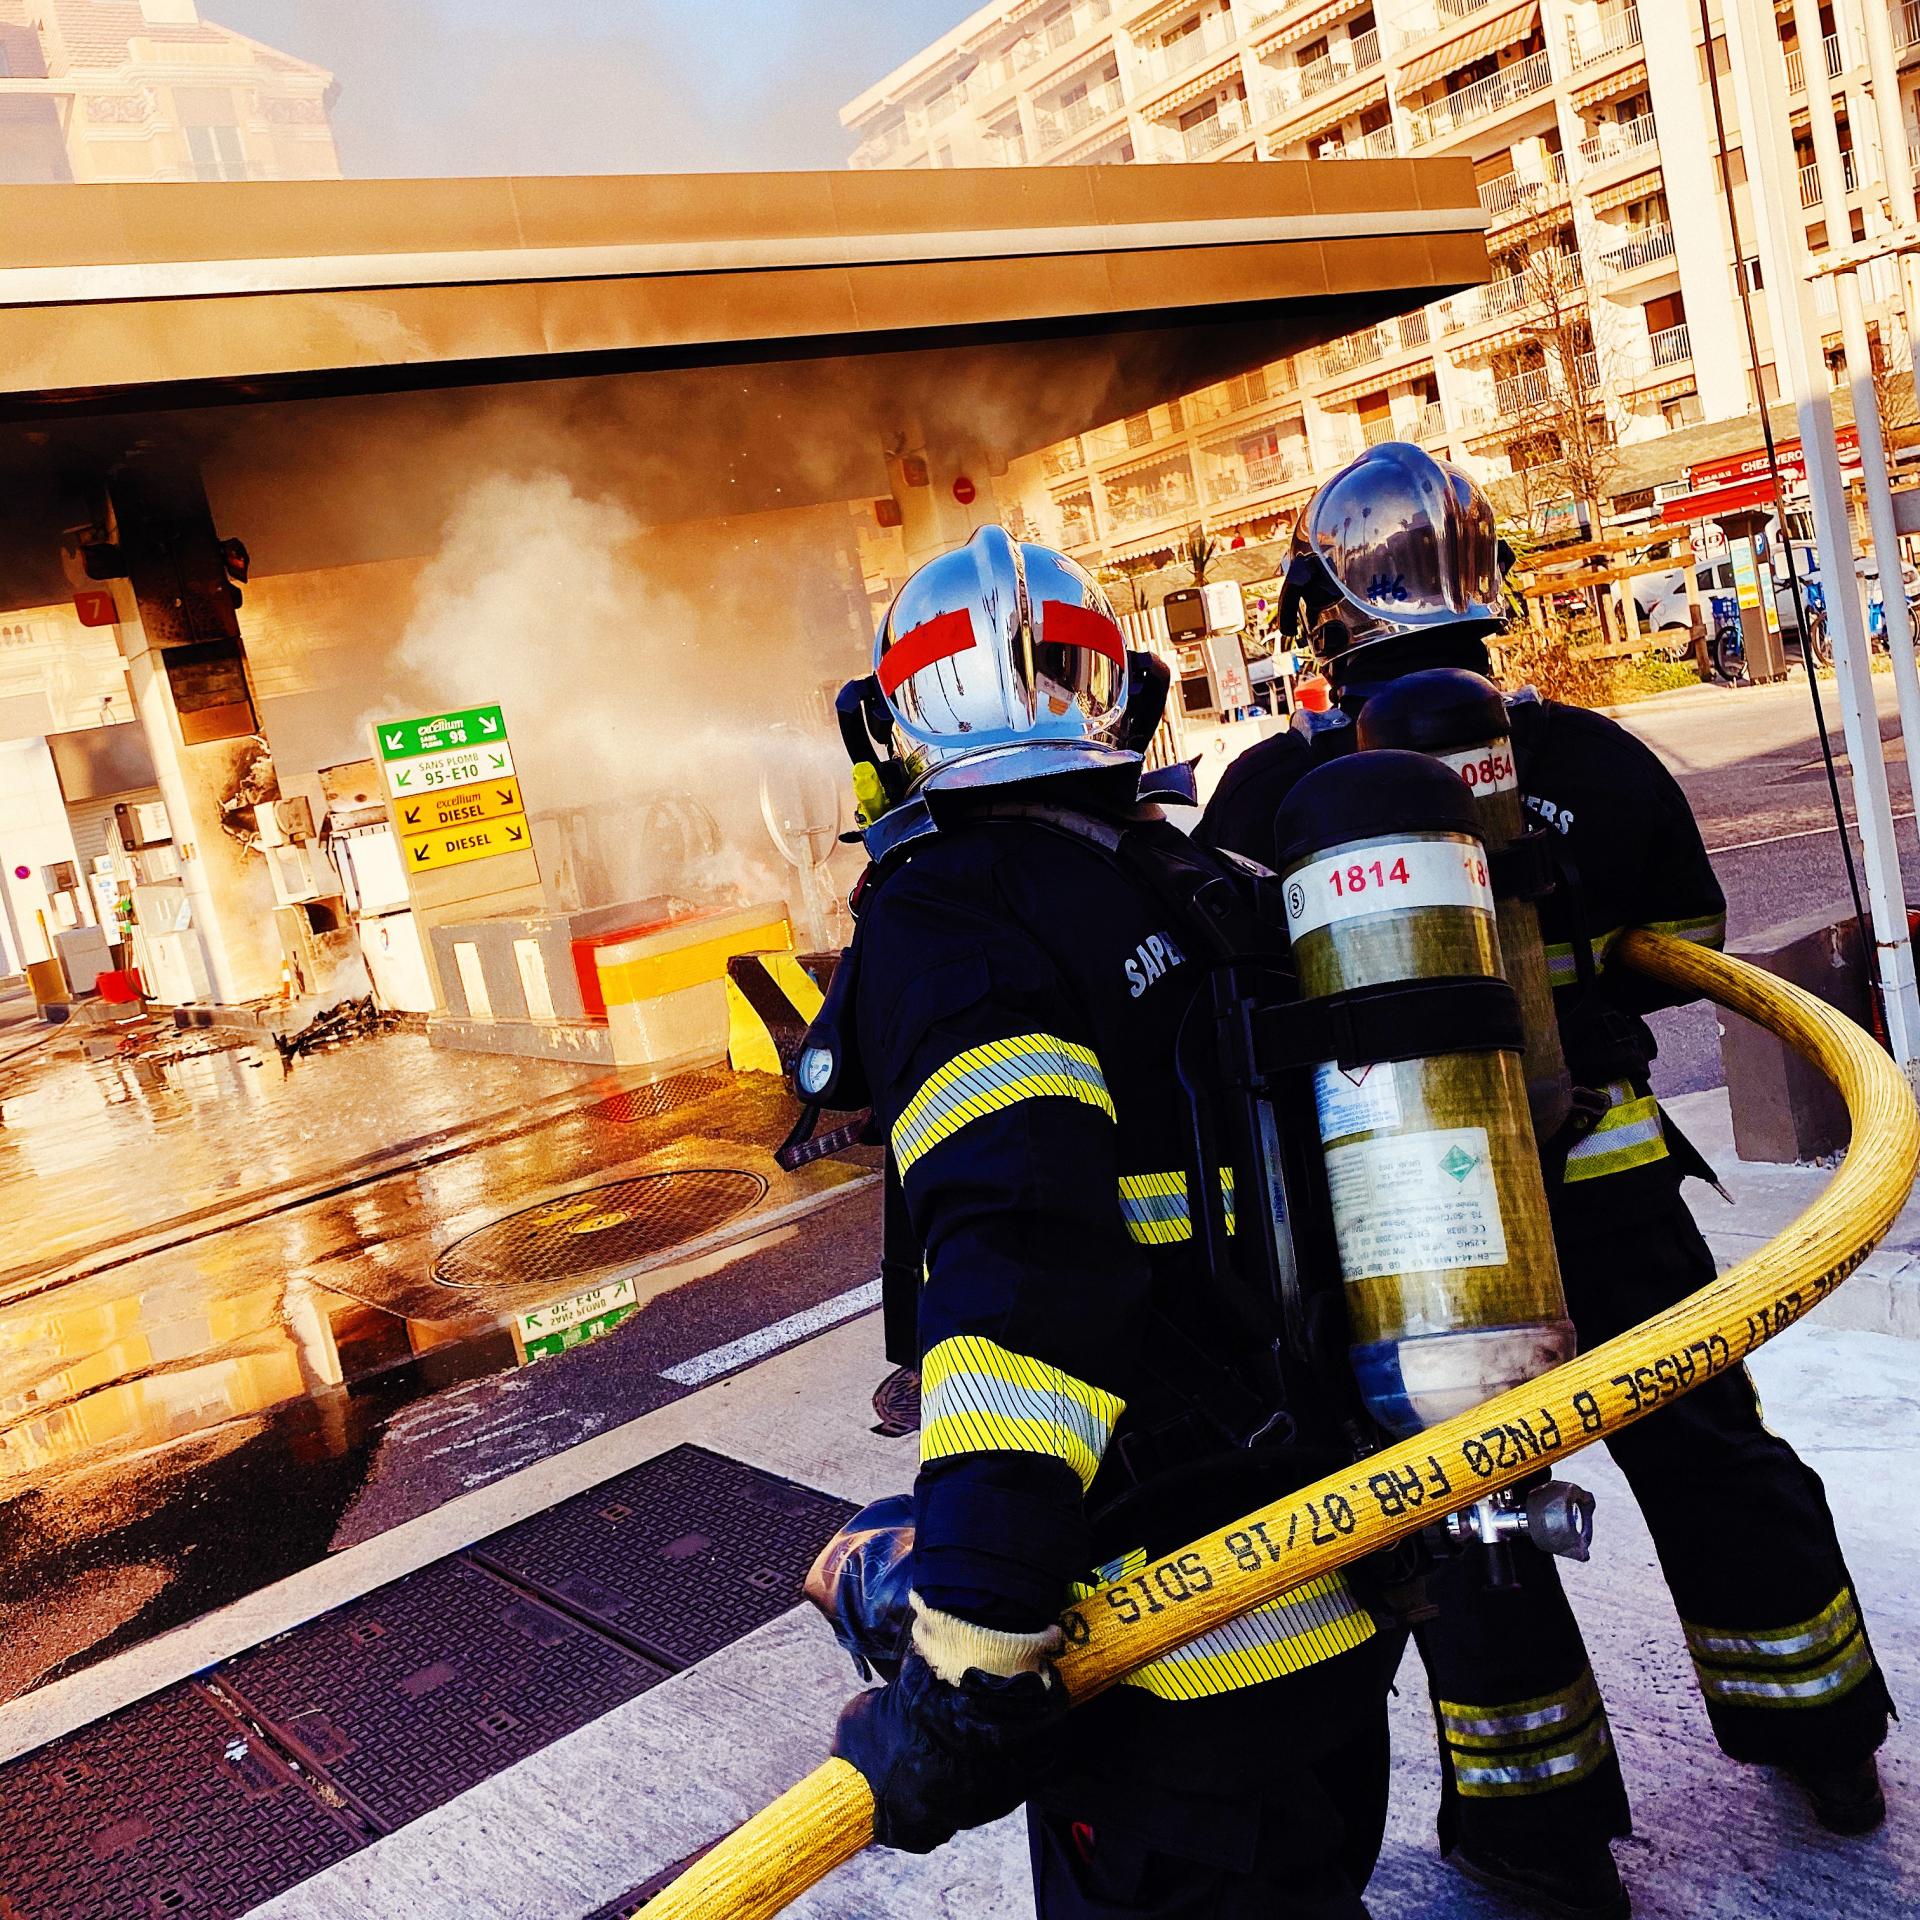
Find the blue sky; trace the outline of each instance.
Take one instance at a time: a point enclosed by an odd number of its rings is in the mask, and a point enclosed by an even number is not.
[[[353,176],[598,172],[839,167],[852,145],[837,122],[838,107],[973,10],[968,0],[516,0],[201,0],[204,15],[334,71],[341,86],[334,120],[344,168]]]

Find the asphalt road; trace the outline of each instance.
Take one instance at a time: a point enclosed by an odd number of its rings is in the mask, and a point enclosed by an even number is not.
[[[1728,899],[1730,943],[1816,913],[1838,922],[1853,911],[1806,679],[1796,672],[1787,683],[1768,687],[1705,687],[1626,708],[1617,717],[1657,752],[1678,778],[1694,808]],[[1702,1005],[1655,1017],[1662,1052],[1654,1070],[1654,1089],[1664,1095],[1701,1090],[1723,1083],[1716,1020]],[[1912,786],[1901,750],[1892,678],[1881,674],[1875,683],[1908,898],[1920,898],[1920,838],[1913,819]],[[1827,678],[1821,687],[1848,820],[1855,818],[1835,683]]]

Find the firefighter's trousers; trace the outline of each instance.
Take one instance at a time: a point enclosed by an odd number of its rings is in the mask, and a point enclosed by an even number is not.
[[[1841,1765],[1864,1758],[1884,1740],[1891,1702],[1874,1657],[1819,1478],[1764,1422],[1750,1379],[1738,1367],[1689,1392],[1607,1443],[1646,1517],[1717,1741],[1736,1760],[1793,1768]],[[1417,1634],[1430,1679],[1443,1769],[1442,1848],[1462,1839],[1513,1856],[1626,1833],[1631,1822],[1602,1698],[1552,1560],[1530,1549],[1516,1550],[1518,1589],[1490,1590],[1476,1553],[1449,1564],[1434,1589],[1443,1611]],[[1708,1282],[1713,1259],[1677,1191],[1669,1204],[1625,1224],[1564,1226],[1558,1237],[1567,1296],[1583,1350],[1599,1345]],[[1609,1550],[1604,1507],[1599,1515],[1596,1560]],[[1673,1627],[1659,1617],[1645,1622],[1649,1640]]]
[[[1387,1686],[1405,1639],[1384,1632],[1365,1646],[1329,1661],[1302,1684],[1288,1679],[1234,1698],[1183,1705],[1172,1725],[1129,1714],[1125,1688],[1076,1712],[1102,1721],[1080,1764],[1070,1765],[1028,1809],[1037,1920],[1367,1920],[1362,1896],[1384,1837],[1390,1769],[1385,1703]],[[1262,1706],[1252,1715],[1240,1710],[1257,1698]]]

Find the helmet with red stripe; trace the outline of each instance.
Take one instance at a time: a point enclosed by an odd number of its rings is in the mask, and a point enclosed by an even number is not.
[[[998,785],[1073,769],[1138,764],[1141,756],[1124,748],[1127,677],[1125,638],[1105,594],[1086,571],[1059,551],[1014,540],[1000,525],[983,526],[964,546],[924,564],[901,587],[876,637],[875,678],[892,720],[896,751],[913,786],[928,789]]]

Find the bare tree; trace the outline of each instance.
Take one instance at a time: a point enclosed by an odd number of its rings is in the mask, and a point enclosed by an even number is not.
[[[1525,253],[1515,259],[1509,294],[1517,340],[1508,360],[1511,370],[1499,383],[1497,405],[1511,426],[1509,441],[1519,493],[1531,522],[1535,508],[1569,500],[1584,508],[1591,537],[1604,534],[1604,501],[1624,462],[1608,404],[1618,373],[1603,343],[1596,339],[1580,255],[1563,229],[1564,244]],[[1603,635],[1609,627],[1604,590],[1591,589]]]
[[[1183,547],[1183,556],[1189,565],[1195,586],[1204,586],[1208,569],[1218,550],[1218,542],[1200,527],[1196,526],[1189,529]]]

